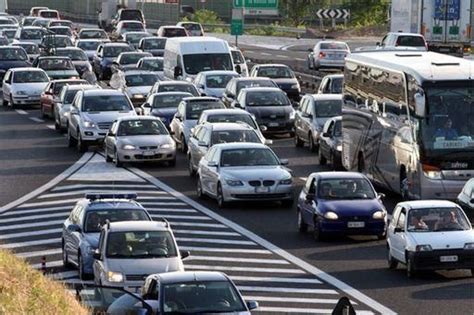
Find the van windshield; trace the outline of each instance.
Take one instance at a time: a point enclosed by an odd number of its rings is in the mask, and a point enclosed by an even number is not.
[[[183,55],[184,67],[187,74],[195,75],[202,71],[219,70],[232,70],[232,64],[231,57],[229,53],[218,53],[214,54],[193,54]]]

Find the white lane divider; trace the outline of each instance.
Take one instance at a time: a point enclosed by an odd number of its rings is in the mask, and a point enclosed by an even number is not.
[[[19,114],[22,115],[28,115],[28,112],[27,112],[23,110],[16,109],[15,111]]]
[[[285,55],[276,55],[276,57],[282,58],[286,58],[285,59],[289,57]]]
[[[56,130],[55,125],[47,125],[46,127],[50,129],[55,130],[55,128]]]
[[[300,269],[280,268],[267,268],[247,267],[224,266],[194,265],[186,265],[185,266],[187,270],[203,270],[224,271],[222,270],[229,271],[238,271],[258,273],[271,273],[302,274],[306,272]],[[337,292],[333,290],[330,291],[336,292],[337,295]],[[296,291],[296,288],[292,289]],[[288,292],[290,291],[285,291]]]
[[[36,122],[41,123],[45,122],[44,120],[36,117],[29,117],[29,119]]]

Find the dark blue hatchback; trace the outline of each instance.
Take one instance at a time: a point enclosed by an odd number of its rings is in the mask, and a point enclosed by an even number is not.
[[[299,232],[306,232],[308,227],[312,227],[315,239],[320,240],[331,234],[356,235],[374,235],[381,239],[385,237],[387,218],[387,213],[382,201],[383,194],[377,194],[369,180],[363,174],[352,172],[320,172],[311,174],[308,178],[304,187],[299,196],[297,206]]]

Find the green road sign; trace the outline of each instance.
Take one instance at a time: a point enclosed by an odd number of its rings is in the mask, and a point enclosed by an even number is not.
[[[243,33],[243,21],[241,20],[232,20],[231,23],[231,35],[242,35]]]
[[[278,7],[278,0],[233,0],[233,4],[235,8],[240,8],[244,7],[250,9],[260,8],[263,9],[277,9]]]

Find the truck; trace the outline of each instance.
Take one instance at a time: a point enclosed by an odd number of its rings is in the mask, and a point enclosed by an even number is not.
[[[471,44],[474,40],[472,27],[474,20],[474,0],[393,0],[391,6],[390,28],[392,32],[401,32],[418,33],[424,35],[427,42],[429,50],[459,56],[471,53]]]

